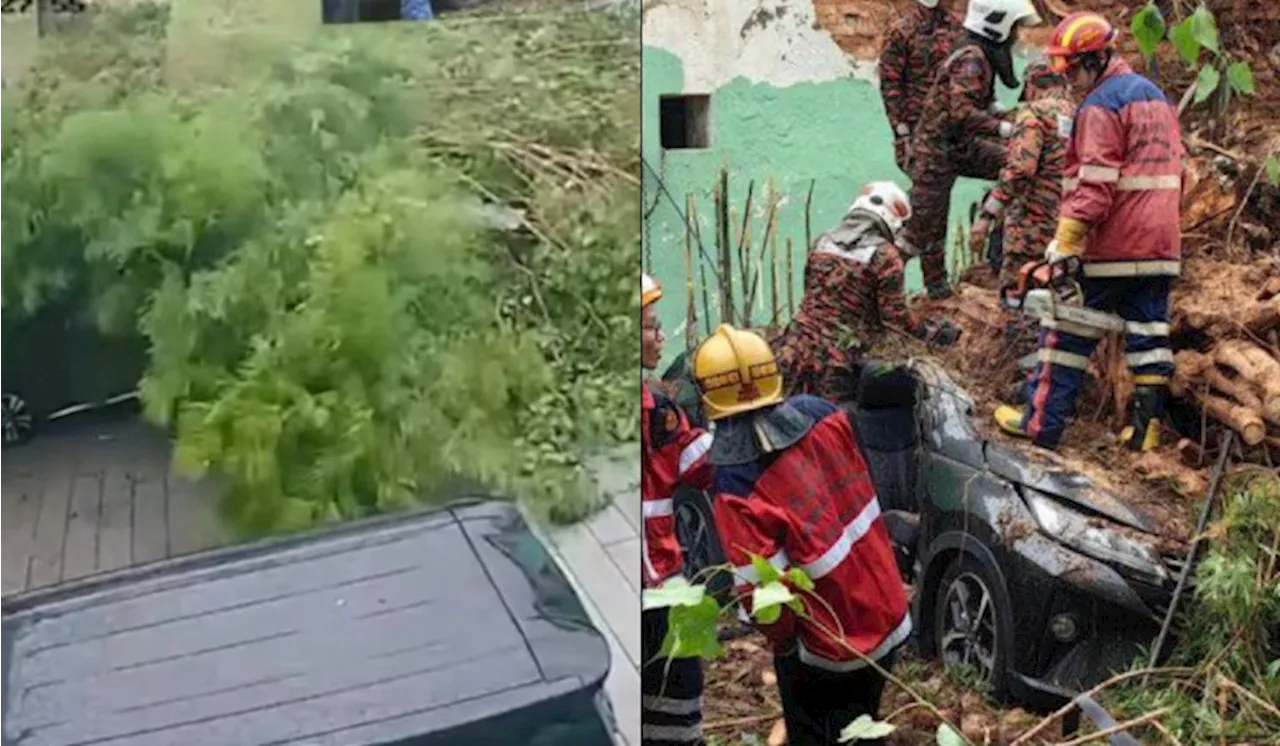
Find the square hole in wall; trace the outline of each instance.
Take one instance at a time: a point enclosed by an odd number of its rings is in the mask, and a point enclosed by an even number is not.
[[[407,20],[432,20],[438,11],[443,9],[440,0],[434,3],[430,0],[322,0],[322,19],[326,24],[341,23],[379,22]]]
[[[710,147],[709,136],[709,112],[710,96],[703,94],[685,94],[660,96],[660,138],[663,149],[671,150],[680,149],[704,149]]]

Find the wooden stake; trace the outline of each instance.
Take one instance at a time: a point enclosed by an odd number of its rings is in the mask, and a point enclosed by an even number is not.
[[[684,242],[686,281],[686,299],[687,297],[685,328],[685,336],[686,350],[692,350],[696,339],[697,329],[697,317],[694,288],[694,277],[692,241],[692,228],[686,224]],[[690,196],[686,195],[685,215],[689,216],[692,201]]]
[[[751,242],[751,211],[754,193],[754,180],[749,182],[744,210],[741,215],[741,228],[736,245],[736,253],[739,265],[739,271],[742,285],[741,290],[744,300],[743,312],[741,316],[744,327],[750,327],[750,303],[747,299],[747,295],[751,271],[750,252]]]
[[[786,238],[786,286],[788,313],[788,318],[793,317],[795,312],[794,301],[794,284],[793,261],[793,242],[791,237]]]
[[[734,324],[735,319],[732,288],[732,248],[730,244],[729,216],[726,191],[728,180],[727,171],[722,170],[720,183],[715,192],[715,207],[717,226],[716,243],[720,260],[720,275],[721,318],[724,323]]]
[[[811,206],[813,194],[816,182],[816,178],[811,180],[805,201],[805,214],[804,218],[805,224],[805,240],[806,256],[812,249],[811,222]]]
[[[770,245],[771,259],[771,269],[770,273],[771,279],[771,319],[770,324],[771,328],[778,326],[780,307],[779,282],[779,273],[780,269],[779,262],[777,233],[775,229],[772,233],[772,240]]]

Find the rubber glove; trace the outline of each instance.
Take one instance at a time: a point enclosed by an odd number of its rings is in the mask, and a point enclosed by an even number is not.
[[[1045,260],[1051,264],[1057,263],[1072,257],[1079,257],[1083,249],[1084,240],[1089,230],[1089,225],[1083,221],[1063,216],[1059,221],[1054,238],[1049,244],[1044,254]]]

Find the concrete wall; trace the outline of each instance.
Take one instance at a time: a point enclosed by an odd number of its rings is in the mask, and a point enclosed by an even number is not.
[[[884,178],[908,187],[909,181],[894,164],[891,134],[879,96],[873,54],[879,47],[878,36],[898,11],[892,3],[870,0],[652,0],[644,5],[643,128],[646,265],[667,289],[660,315],[672,341],[669,357],[680,350],[686,306],[684,222],[659,186],[659,178],[683,212],[686,194],[695,200],[697,222],[707,253],[714,256],[713,191],[721,167],[729,169],[731,204],[742,210],[749,181],[755,180],[753,240],[758,244],[764,229],[766,183],[770,181],[785,200],[778,212],[779,251],[790,237],[793,247],[793,291],[798,303],[805,247],[805,198],[811,181],[814,185],[811,215],[812,235],[817,235],[837,220],[863,183]],[[709,148],[664,151],[659,140],[659,98],[666,94],[709,94]],[[968,205],[980,196],[982,183],[963,180],[954,193],[952,219],[968,213]],[[758,290],[754,322],[768,321],[772,312],[767,294]],[[918,262],[908,267],[909,288],[920,286]],[[712,324],[719,319],[712,292]],[[785,288],[786,270],[780,272],[779,285]],[[770,286],[767,266],[761,285]]]

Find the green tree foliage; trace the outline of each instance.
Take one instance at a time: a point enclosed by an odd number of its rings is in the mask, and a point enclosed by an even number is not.
[[[459,476],[529,498],[534,507],[570,519],[590,507],[576,457],[584,442],[634,437],[638,240],[635,98],[639,77],[635,19],[603,14],[564,17],[552,25],[515,20],[320,30],[299,49],[278,50],[235,86],[166,83],[165,26],[154,6],[144,5],[50,40],[30,76],[4,94],[3,296],[5,313],[20,316],[54,303],[70,303],[103,334],[145,336],[152,353],[140,387],[147,415],[176,434],[175,462],[189,473],[214,475],[225,488],[227,514],[246,532],[260,533],[369,514],[417,501]],[[513,222],[496,229],[493,214]]]
[[[1233,94],[1255,96],[1256,90],[1252,71],[1247,62],[1238,60],[1222,49],[1216,20],[1210,10],[1203,4],[1177,24],[1169,28],[1157,4],[1153,1],[1142,7],[1132,18],[1130,27],[1142,55],[1150,63],[1154,59],[1161,41],[1167,37],[1185,63],[1197,73],[1194,102],[1199,105],[1217,94],[1215,105],[1218,113],[1224,112]],[[1210,53],[1208,59],[1201,63],[1205,51]],[[1224,77],[1228,85],[1221,85]]]

